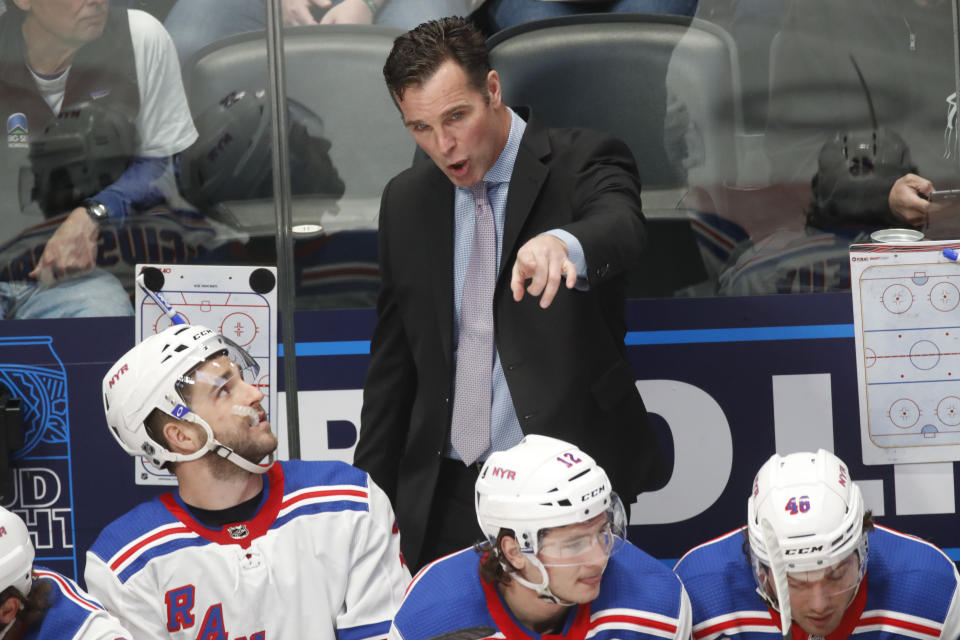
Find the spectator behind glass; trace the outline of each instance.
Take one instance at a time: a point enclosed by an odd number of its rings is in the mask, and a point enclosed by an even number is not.
[[[321,24],[375,24],[409,29],[424,21],[448,15],[466,15],[477,0],[277,0],[282,4],[284,24],[290,26]],[[164,23],[174,41],[182,66],[186,64],[196,52],[206,45],[231,35],[264,30],[266,26],[266,0],[177,0]]]
[[[184,94],[172,43],[159,22],[142,11],[109,8],[107,0],[6,0],[6,11],[0,19],[0,102],[7,125],[7,143],[0,152],[0,186],[7,195],[0,207],[3,222],[0,237],[0,318],[24,318],[116,315],[132,314],[129,298],[115,276],[95,266],[100,235],[132,214],[164,201],[163,183],[171,177],[171,156],[189,146],[196,136]],[[18,176],[38,150],[34,143],[61,112],[71,117],[86,112],[76,106],[93,101],[97,111],[124,114],[133,121],[136,143],[129,161],[114,181],[93,192],[73,191],[75,197],[44,208],[31,201],[17,206]],[[64,157],[64,167],[48,169],[52,185],[71,172],[71,164],[85,158]],[[50,193],[43,191],[44,180],[34,181],[34,197],[50,205]],[[45,148],[46,161],[56,154]]]
[[[493,32],[512,26],[539,19],[593,13],[638,13],[669,14],[693,16],[697,8],[697,0],[591,0],[577,1],[555,0],[487,0],[478,11],[482,15]]]
[[[876,230],[891,227],[920,226],[922,219],[915,225],[893,211],[888,203],[887,193],[898,176],[915,170],[909,149],[897,132],[885,128],[838,133],[821,148],[818,160],[819,168],[811,183],[812,200],[806,211],[806,226],[802,229],[782,228],[739,249],[736,261],[719,276],[719,294],[724,295],[751,295],[781,293],[814,293],[850,290],[849,245],[871,241],[870,234]]]

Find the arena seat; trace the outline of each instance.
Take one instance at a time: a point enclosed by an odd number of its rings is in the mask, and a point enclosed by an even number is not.
[[[399,30],[389,27],[365,25],[314,25],[284,29],[284,57],[287,97],[306,107],[322,120],[322,135],[330,142],[329,157],[345,188],[339,199],[293,194],[292,216],[295,229],[306,223],[323,225],[321,231],[310,236],[296,235],[295,262],[298,308],[372,306],[379,286],[376,241],[380,195],[388,180],[413,163],[416,145],[404,127],[382,79],[382,67]],[[229,37],[201,49],[184,70],[185,88],[194,117],[235,90],[255,90],[268,86],[266,43],[264,31]],[[275,260],[275,205],[273,199],[223,201],[205,214],[238,229],[249,238],[242,247],[230,247],[229,260],[245,262],[269,262]]]
[[[530,105],[535,117],[553,126],[583,126],[607,131],[628,142],[637,160],[645,190],[683,187],[689,177],[700,183],[736,180],[735,134],[740,126],[739,81],[733,42],[723,29],[701,20],[677,16],[638,14],[588,14],[529,22],[503,30],[489,39],[492,65],[500,74],[507,103]]]
[[[627,142],[637,160],[644,192],[644,210],[651,221],[648,254],[643,267],[629,277],[631,296],[666,296],[704,280],[707,276],[687,211],[677,206],[689,186],[698,186],[711,193],[738,182],[738,137],[743,132],[739,95],[739,77],[734,45],[728,34],[716,25],[688,17],[640,14],[586,14],[530,22],[503,30],[488,40],[493,68],[499,72],[507,104],[530,106],[534,118],[553,126],[580,126],[606,131]]]
[[[337,219],[327,221],[337,227],[356,228],[355,222],[374,229],[381,191],[390,178],[411,164],[416,146],[403,126],[382,79],[382,67],[394,39],[401,31],[394,28],[368,25],[316,25],[287,28],[284,32],[284,63],[288,97],[309,108],[323,121],[323,134],[331,143],[329,155],[345,184],[345,193],[337,202]],[[201,49],[185,69],[184,78],[187,95],[194,116],[232,91],[239,89],[251,90],[267,86],[266,42],[264,31],[228,37]],[[239,203],[231,207],[242,220],[247,217],[252,225],[256,213]],[[311,206],[297,198],[295,202],[295,222],[300,209]],[[267,223],[273,220],[272,206]]]

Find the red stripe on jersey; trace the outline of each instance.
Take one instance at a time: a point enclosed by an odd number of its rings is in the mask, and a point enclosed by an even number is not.
[[[82,607],[95,612],[102,611],[102,608],[83,598],[78,594],[71,584],[58,574],[51,572],[40,570],[34,570],[34,575],[40,577],[44,577],[55,581],[60,587],[65,596]]]
[[[189,533],[190,529],[184,526],[181,526],[159,532],[149,536],[143,539],[118,557],[115,561],[110,564],[110,569],[114,571],[124,563],[129,558],[138,552],[146,546],[164,537],[176,534]]]
[[[364,499],[368,498],[368,492],[364,490],[340,489],[332,489],[330,490],[320,490],[303,493],[284,501],[281,505],[281,510],[298,502],[315,498],[342,496],[358,497]]]
[[[874,617],[862,618],[860,619],[857,627],[880,624],[883,625],[892,626],[912,631],[925,634],[935,638],[940,637],[940,629],[900,619],[884,616],[872,616]]]
[[[284,478],[281,465],[275,464],[265,473],[267,498],[250,521],[226,524],[218,530],[209,528],[195,520],[189,512],[178,503],[173,493],[161,495],[159,499],[170,512],[192,532],[207,540],[221,545],[236,544],[245,549],[249,547],[252,541],[266,533],[277,517],[284,493]],[[229,532],[230,528],[243,524],[247,529],[247,535],[239,539],[233,538]]]
[[[656,620],[633,615],[615,614],[611,615],[606,615],[596,619],[590,625],[591,628],[607,623],[624,623],[642,626],[669,632],[676,633],[677,629],[676,625]]]
[[[748,626],[769,626],[779,630],[778,626],[771,618],[755,617],[742,617],[720,622],[700,630],[695,630],[693,634],[695,640],[722,631],[735,627]]]

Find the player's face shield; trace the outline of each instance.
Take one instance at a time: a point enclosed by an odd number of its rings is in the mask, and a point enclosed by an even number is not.
[[[866,545],[867,539],[864,535],[858,548],[851,552],[847,556],[830,566],[806,571],[787,571],[790,601],[794,607],[803,602],[819,598],[852,600],[866,571],[867,560]],[[760,590],[776,603],[778,599],[771,573],[770,568],[752,556],[755,578]]]
[[[626,516],[624,508],[618,496],[613,492],[610,505],[604,512],[591,519],[581,523],[548,529],[540,532],[539,549],[537,555],[544,566],[570,566],[597,563],[605,563],[608,557],[620,549],[626,538]]]
[[[250,385],[256,385],[259,369],[259,365],[246,351],[228,338],[221,336],[224,348],[194,365],[183,375],[177,378],[175,385],[176,392],[185,409],[196,412],[210,406],[221,405],[232,407],[249,407],[250,401],[248,390]]]

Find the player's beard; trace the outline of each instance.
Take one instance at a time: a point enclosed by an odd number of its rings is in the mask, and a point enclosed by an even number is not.
[[[278,442],[276,437],[270,430],[254,434],[247,425],[247,420],[240,420],[243,426],[239,427],[239,431],[227,436],[223,434],[218,438],[218,442],[229,448],[236,454],[255,464],[259,463],[262,459],[277,448]],[[225,480],[240,474],[246,474],[250,473],[229,460],[211,451],[205,457],[209,464],[213,477],[219,480]]]

